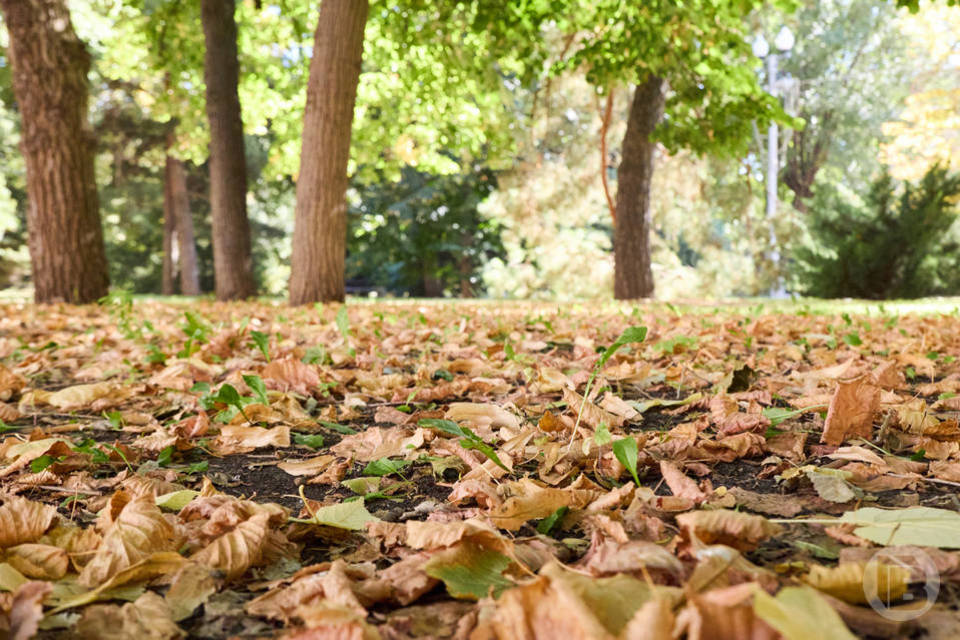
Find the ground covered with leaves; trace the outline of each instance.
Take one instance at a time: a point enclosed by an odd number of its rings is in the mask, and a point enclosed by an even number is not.
[[[0,336],[0,636],[15,638],[476,638],[954,638],[960,636],[960,506],[955,493],[960,484],[960,319],[955,315],[836,314],[625,305],[363,303],[294,309],[263,304],[158,304],[117,297],[91,307],[4,305]]]

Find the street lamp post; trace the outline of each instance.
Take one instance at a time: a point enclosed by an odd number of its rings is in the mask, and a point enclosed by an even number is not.
[[[779,273],[780,254],[778,247],[775,227],[778,205],[779,142],[778,137],[779,131],[776,122],[771,122],[768,130],[765,181],[766,202],[765,211],[768,220],[771,248],[771,260]],[[779,96],[778,67],[778,53],[772,52],[766,40],[761,33],[753,43],[753,52],[758,58],[765,59],[767,79],[767,90],[774,97]],[[785,53],[794,47],[795,38],[788,27],[782,26],[774,40],[774,46],[781,52]],[[774,297],[781,297],[786,294],[778,277],[770,294]]]

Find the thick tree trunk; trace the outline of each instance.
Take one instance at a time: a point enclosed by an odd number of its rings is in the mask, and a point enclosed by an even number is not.
[[[297,196],[290,282],[290,303],[296,305],[322,301],[344,300],[344,279],[347,207],[345,198],[353,114],[361,66],[364,32],[369,7],[368,0],[323,0],[320,7],[308,84],[299,178],[297,182]]]
[[[109,282],[94,172],[94,148],[92,131],[87,117],[89,54],[74,32],[65,0],[0,0],[9,36],[8,52],[12,63],[14,91],[22,121],[21,149],[25,159],[28,197],[27,225],[36,302],[93,302],[107,293]]]
[[[186,176],[182,161],[168,154],[166,160],[165,173],[177,234],[179,254],[180,288],[183,295],[200,296],[199,271],[193,221],[190,210],[186,182]]]
[[[216,297],[220,300],[246,299],[255,293],[251,248],[250,228],[246,207],[247,188],[242,119],[238,93],[239,68],[237,54],[237,28],[234,16],[235,0],[201,0],[202,20],[206,46],[205,71],[207,113],[210,126],[210,169],[212,228]]]
[[[163,206],[164,220],[162,274],[161,291],[163,295],[175,295],[176,291],[177,249],[176,218],[171,195],[171,188],[168,171],[166,172],[164,183],[164,201]],[[169,156],[167,156],[169,166]]]
[[[634,91],[621,153],[622,159],[619,167],[616,201],[616,223],[614,233],[615,278],[614,291],[616,300],[652,297],[654,287],[649,250],[650,218],[650,191],[654,165],[655,144],[650,138],[663,115],[665,82],[659,77],[648,76]]]

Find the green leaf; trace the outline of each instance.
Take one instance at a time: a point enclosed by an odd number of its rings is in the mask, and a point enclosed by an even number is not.
[[[448,434],[463,438],[469,437],[465,431],[455,422],[443,419],[427,418],[418,421],[418,426],[434,429],[441,431]]]
[[[156,460],[157,464],[161,467],[165,467],[169,465],[172,461],[173,454],[175,450],[175,446],[171,445],[161,450],[158,455]]]
[[[214,399],[227,405],[234,406],[239,408],[241,405],[241,397],[236,389],[231,385],[225,382],[220,388]]]
[[[487,596],[492,589],[495,598],[506,589],[513,586],[513,582],[504,576],[503,572],[511,563],[510,558],[498,552],[484,548],[471,542],[465,542],[433,555],[423,568],[427,574],[444,582],[448,592],[453,598],[478,600]]]
[[[612,447],[616,458],[632,475],[637,487],[641,486],[637,472],[638,452],[638,448],[636,440],[631,437],[627,437],[614,442]]]
[[[606,424],[602,422],[594,434],[594,442],[599,446],[607,444],[612,441],[612,436]]]
[[[155,502],[157,506],[171,511],[178,512],[188,504],[195,498],[200,495],[198,491],[192,490],[185,489],[168,493],[156,497]]]
[[[771,421],[771,426],[775,427],[786,420],[794,418],[807,412],[824,408],[824,405],[815,405],[798,409],[789,409],[778,407],[769,407],[762,410],[762,414]]]
[[[324,437],[320,434],[307,434],[294,432],[293,435],[295,444],[306,446],[314,449],[318,449],[324,447]]]
[[[267,362],[270,362],[269,350],[269,335],[265,333],[255,330],[251,331],[251,339],[255,345],[261,352],[264,356]]]
[[[474,449],[481,452],[485,456],[508,473],[510,470],[502,461],[492,447],[483,441],[478,436],[473,437],[460,440],[460,445],[467,449]]]
[[[33,473],[38,473],[42,471],[53,464],[56,460],[54,457],[48,454],[44,454],[30,461],[30,468]]]
[[[647,333],[647,327],[644,326],[628,327],[616,341],[605,350],[594,369],[599,370],[612,356],[621,347],[628,344],[640,343],[645,340]]]
[[[436,429],[445,433],[462,438],[460,444],[466,449],[471,449],[479,451],[496,464],[503,469],[509,472],[509,468],[505,465],[491,446],[486,443],[478,436],[466,427],[462,427],[453,421],[441,419],[422,419],[418,422],[418,426],[429,428]]]
[[[862,341],[858,333],[854,332],[848,332],[843,337],[843,341],[847,344],[851,346],[858,346],[862,345]]]
[[[392,460],[388,458],[380,458],[367,464],[362,473],[371,476],[384,476],[399,472],[411,464],[408,460]]]
[[[757,616],[769,624],[781,634],[785,640],[806,640],[813,638],[820,640],[852,640],[856,637],[849,631],[837,612],[830,606],[817,590],[807,586],[800,587],[784,587],[775,598],[758,588],[754,596],[754,609]]]
[[[185,471],[186,475],[192,475],[192,474],[205,472],[209,467],[209,461],[201,461],[189,465]]]
[[[341,434],[350,435],[356,434],[358,432],[356,430],[344,425],[333,422],[322,420],[318,420],[318,423],[324,427]]]
[[[381,477],[359,477],[342,481],[341,484],[360,496],[365,496],[379,490],[381,483]]]
[[[345,341],[349,338],[350,334],[349,325],[349,319],[347,309],[347,307],[344,303],[340,308],[336,316],[335,322],[341,334]]]
[[[587,401],[592,383],[603,366],[621,346],[632,343],[637,343],[641,342],[646,338],[647,330],[645,326],[627,328],[616,341],[605,350],[595,365],[591,374],[587,382],[583,396],[583,400],[579,409],[573,432],[576,433],[582,417],[583,410]]]
[[[544,535],[549,535],[570,509],[566,506],[561,506],[554,513],[540,521],[536,527],[538,532]]]
[[[928,507],[914,507],[896,510],[887,510],[870,507],[846,512],[837,521],[856,525],[854,534],[878,544],[890,546],[904,545],[929,546],[939,548],[960,549],[960,513],[948,510]]]
[[[314,517],[307,519],[290,518],[293,522],[320,524],[350,530],[364,530],[367,522],[374,522],[380,520],[367,511],[362,500],[350,501],[318,508],[314,513]]]
[[[267,391],[263,381],[258,375],[243,375],[242,378],[254,394],[256,399],[262,404],[266,406],[270,405],[266,392]]]

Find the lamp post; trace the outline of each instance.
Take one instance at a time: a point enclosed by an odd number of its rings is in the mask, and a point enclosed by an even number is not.
[[[768,130],[766,172],[765,177],[766,205],[765,210],[769,226],[771,249],[771,259],[779,273],[780,253],[777,246],[775,226],[778,204],[778,185],[779,159],[778,124],[771,122]],[[756,57],[766,60],[767,90],[774,97],[779,96],[778,67],[778,54],[771,51],[768,43],[761,33],[753,42],[753,52]],[[779,51],[785,53],[791,50],[796,40],[788,27],[782,26],[774,40],[774,46]],[[778,276],[771,293],[775,298],[786,295]]]

